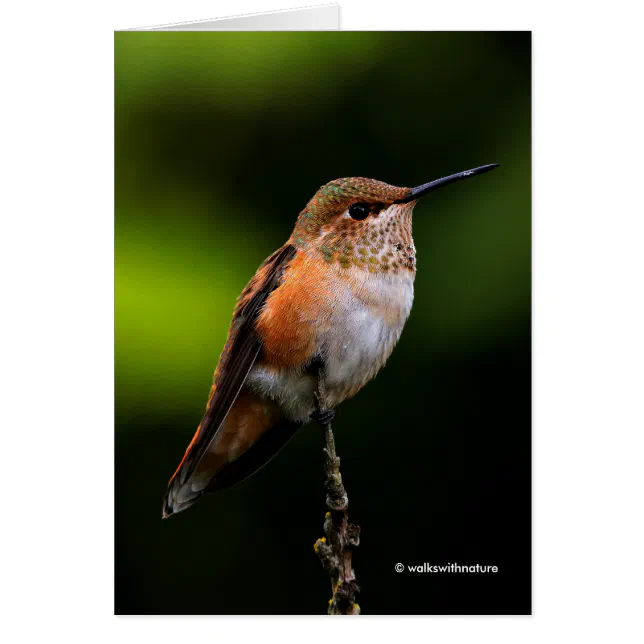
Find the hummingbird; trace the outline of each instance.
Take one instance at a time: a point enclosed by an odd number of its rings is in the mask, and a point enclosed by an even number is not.
[[[262,263],[237,300],[228,336],[217,365],[204,416],[169,484],[163,502],[162,515],[164,519],[193,505],[203,494],[217,491],[244,480],[272,459],[302,425],[313,419],[322,424],[329,423],[338,405],[354,395],[382,369],[398,341],[413,304],[416,254],[412,233],[412,213],[420,198],[441,187],[494,169],[500,164],[488,164],[410,188],[398,187],[369,178],[338,178],[321,187],[300,213],[289,240]],[[321,408],[317,394],[324,387],[325,408]]]

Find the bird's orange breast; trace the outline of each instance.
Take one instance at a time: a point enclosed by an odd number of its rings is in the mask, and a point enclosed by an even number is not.
[[[318,339],[326,330],[335,293],[333,272],[324,261],[310,256],[302,252],[298,252],[285,273],[282,285],[270,295],[263,310],[258,319],[256,328],[263,344],[262,361],[278,368],[297,368],[307,363],[314,357],[318,347]]]

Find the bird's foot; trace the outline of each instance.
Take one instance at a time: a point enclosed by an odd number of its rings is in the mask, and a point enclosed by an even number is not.
[[[335,411],[332,409],[328,409],[319,409],[315,411],[311,414],[311,418],[315,420],[318,423],[323,426],[329,425],[335,416]]]

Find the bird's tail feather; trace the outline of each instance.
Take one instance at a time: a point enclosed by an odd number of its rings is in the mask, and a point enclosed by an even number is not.
[[[247,478],[273,458],[290,439],[301,425],[279,417],[276,407],[272,404],[242,395],[236,402],[207,450],[195,467],[191,462],[190,456],[199,432],[189,447],[180,465],[170,481],[163,502],[162,514],[164,518],[182,511],[197,502],[205,492],[212,492],[229,487]]]

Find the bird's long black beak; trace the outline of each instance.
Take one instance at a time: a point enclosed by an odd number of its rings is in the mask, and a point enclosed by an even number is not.
[[[395,203],[406,203],[418,199],[428,193],[451,183],[493,170],[495,168],[499,167],[500,164],[489,164],[474,169],[468,170],[439,179],[430,182],[411,189],[411,192],[405,197],[396,201]]]

